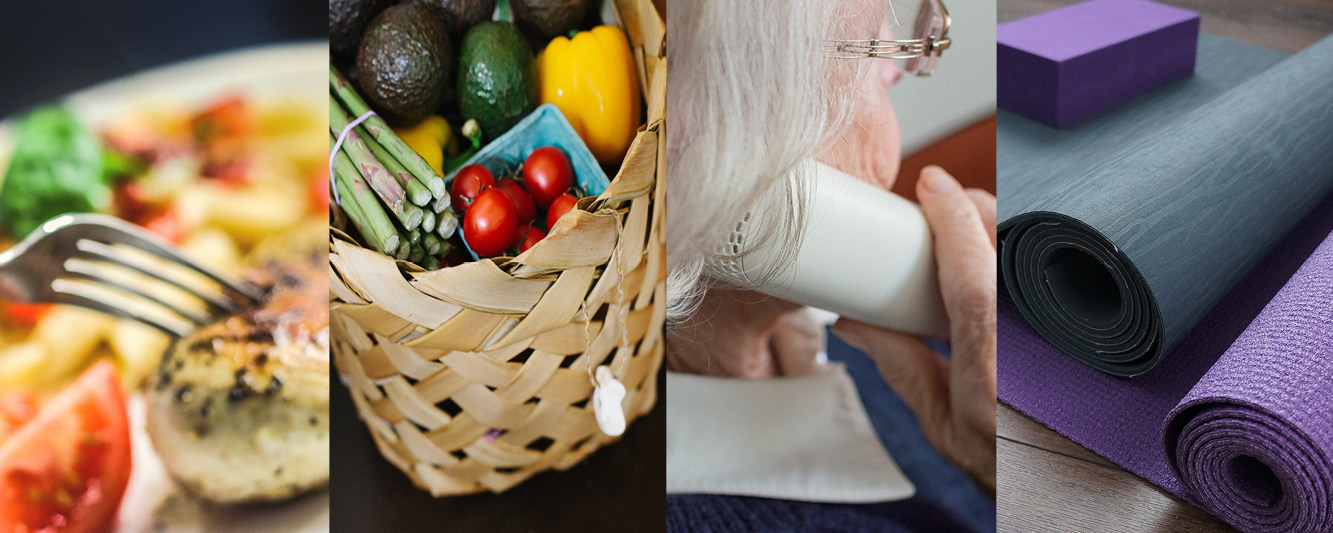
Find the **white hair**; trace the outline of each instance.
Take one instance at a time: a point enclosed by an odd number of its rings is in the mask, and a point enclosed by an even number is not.
[[[863,61],[827,59],[823,46],[826,39],[861,39],[873,36],[884,16],[877,8],[827,0],[674,0],[667,10],[670,78],[667,94],[667,266],[668,324],[690,316],[712,281],[705,277],[704,264],[719,252],[730,226],[765,193],[783,195],[779,205],[797,205],[795,216],[778,227],[757,228],[754,248],[778,238],[785,253],[795,253],[802,235],[806,193],[793,173],[804,172],[797,164],[832,146],[847,126]]]

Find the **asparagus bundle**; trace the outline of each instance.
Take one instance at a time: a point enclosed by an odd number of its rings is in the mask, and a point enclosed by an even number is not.
[[[340,151],[335,157],[333,170],[334,182],[339,198],[339,204],[351,222],[371,246],[382,253],[388,254],[398,249],[401,238],[376,195],[367,184],[346,154]],[[336,140],[330,137],[330,151],[334,148]]]
[[[445,181],[378,116],[371,114],[354,127],[349,127],[357,117],[367,114],[371,109],[335,68],[330,67],[330,150],[334,147],[337,137],[346,132],[339,152],[334,159],[334,184],[344,211],[370,247],[401,260],[411,260],[431,269],[440,267],[441,260],[452,248],[449,241],[457,231],[459,221],[450,206]],[[480,135],[473,123],[463,129],[472,143],[469,154],[479,146]]]
[[[363,122],[362,126],[369,136],[394,155],[406,170],[419,179],[428,187],[434,198],[438,199],[446,195],[445,181],[434,172],[432,168],[403,141],[399,138],[381,118],[376,115],[372,115]],[[330,66],[330,87],[335,98],[354,116],[359,116],[371,111],[368,105],[334,67]]]

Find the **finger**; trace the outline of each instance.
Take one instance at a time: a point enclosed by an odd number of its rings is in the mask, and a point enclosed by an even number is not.
[[[948,362],[915,337],[841,317],[832,327],[832,332],[847,343],[865,353],[874,360],[878,369],[890,387],[898,394],[918,418],[921,426],[934,439],[935,430],[946,426],[949,413]]]
[[[931,166],[924,168],[916,191],[924,213],[932,229],[942,295],[950,320],[955,372],[970,379],[982,379],[995,373],[996,277],[996,262],[995,249],[976,205],[958,183],[939,167]]]
[[[997,212],[997,208],[996,197],[985,190],[973,188],[967,188],[966,192],[977,208],[981,218],[984,227],[988,231],[992,247],[996,246]]]

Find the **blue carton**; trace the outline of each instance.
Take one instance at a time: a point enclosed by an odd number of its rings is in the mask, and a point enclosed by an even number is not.
[[[485,167],[497,177],[513,172],[533,150],[543,146],[556,146],[570,158],[578,188],[590,197],[600,195],[609,185],[609,179],[594,157],[559,109],[554,104],[545,104],[540,106],[508,131],[482,148],[459,168],[473,164],[479,164]],[[464,243],[473,260],[480,259],[463,237]],[[451,187],[457,170],[446,176],[446,183]],[[460,236],[462,231],[460,219]]]

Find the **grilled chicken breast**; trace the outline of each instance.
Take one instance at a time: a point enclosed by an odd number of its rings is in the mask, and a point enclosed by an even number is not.
[[[307,247],[307,253],[292,253],[291,247],[271,255],[251,271],[248,279],[270,289],[267,300],[259,306],[221,320],[179,340],[165,356],[149,387],[147,428],[156,449],[171,475],[186,489],[200,498],[219,503],[279,501],[327,484],[329,475],[329,395],[327,251]]]

